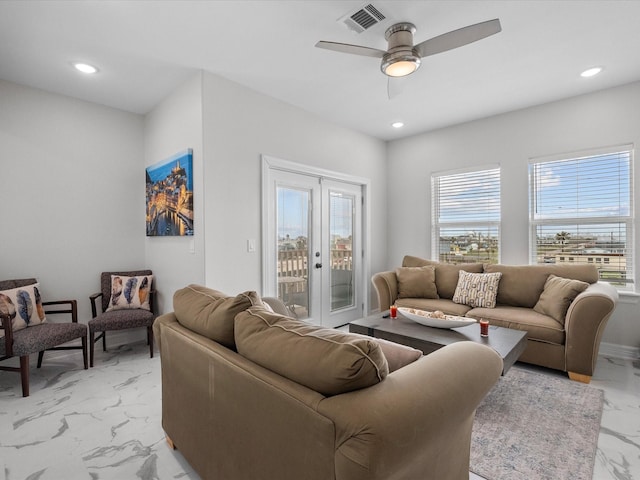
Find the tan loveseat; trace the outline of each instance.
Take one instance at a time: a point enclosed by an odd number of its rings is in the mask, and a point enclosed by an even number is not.
[[[606,324],[616,305],[618,297],[616,289],[610,284],[598,282],[598,273],[594,265],[527,265],[517,266],[480,264],[482,263],[451,265],[405,255],[401,269],[375,274],[372,278],[381,311],[387,310],[394,303],[400,307],[409,307],[431,311],[440,310],[446,314],[488,319],[493,325],[527,331],[527,347],[519,360],[525,362],[568,372],[570,378],[588,383],[594,371],[601,339]],[[494,308],[477,308],[453,301],[459,279],[459,270],[472,273],[501,273],[497,289],[496,304]],[[554,289],[560,285],[573,287],[567,284],[579,285],[574,294],[584,288],[575,298],[566,292],[572,288]],[[435,281],[435,286],[430,290],[424,286]],[[403,295],[402,289],[411,296]]]
[[[162,424],[170,444],[175,446],[204,480],[427,480],[468,479],[470,439],[475,409],[500,376],[502,359],[490,348],[470,342],[457,343],[424,357],[408,347],[380,343],[377,339],[319,327],[267,311],[256,292],[246,292],[235,297],[192,284],[174,294],[174,312],[159,317],[153,326],[160,350],[162,370]]]

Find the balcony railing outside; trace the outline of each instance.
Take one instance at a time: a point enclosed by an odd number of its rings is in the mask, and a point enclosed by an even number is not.
[[[308,310],[308,284],[309,252],[305,249],[297,249],[295,250],[284,250],[278,251],[277,271],[278,283],[278,297],[284,301],[288,306],[300,306]],[[353,258],[351,250],[341,249],[332,249],[330,253],[331,263],[330,268],[333,270],[352,270],[353,266]]]

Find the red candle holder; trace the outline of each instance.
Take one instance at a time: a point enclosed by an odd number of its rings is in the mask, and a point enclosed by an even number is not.
[[[484,319],[480,319],[479,324],[480,322],[480,333],[481,337],[488,337],[489,331],[489,321]]]

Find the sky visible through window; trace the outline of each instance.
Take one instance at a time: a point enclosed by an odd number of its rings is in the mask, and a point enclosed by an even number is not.
[[[497,263],[499,256],[499,229],[501,213],[500,208],[500,168],[487,168],[479,170],[457,173],[443,173],[432,176],[433,236],[435,254],[440,261],[457,263],[464,262],[474,262]]]
[[[283,239],[288,238],[295,239],[301,236],[308,237],[308,231],[309,191],[290,188],[278,187],[277,192],[278,238]]]
[[[309,208],[310,194],[309,190],[284,187],[278,187],[277,192],[278,232],[278,239],[289,238],[293,240],[299,237],[309,237]],[[353,231],[353,219],[352,215],[353,203],[353,197],[332,192],[330,196],[331,234],[342,237],[349,237]]]
[[[500,172],[498,168],[489,170],[447,175],[436,178],[438,194],[438,209],[436,213],[438,223],[479,222],[491,221],[496,222],[500,220]]]
[[[631,213],[630,174],[630,152],[619,153],[567,160],[536,163],[531,165],[532,196],[532,220],[546,225],[538,233],[544,235],[554,235],[558,232],[565,231],[576,236],[584,236],[591,235],[601,239],[618,242],[626,240],[626,226],[618,223],[622,217],[629,217]],[[566,224],[561,223],[566,220]]]
[[[530,200],[530,218],[535,238],[531,253],[533,263],[582,263],[593,264],[598,268],[600,279],[623,288],[629,288],[634,284],[633,257],[631,151],[621,152],[530,164],[531,195]]]

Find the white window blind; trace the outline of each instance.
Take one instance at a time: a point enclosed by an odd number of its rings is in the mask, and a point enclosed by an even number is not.
[[[500,167],[493,167],[480,170],[460,172],[445,172],[432,175],[432,242],[433,258],[447,263],[499,263],[500,216]]]
[[[632,289],[634,284],[633,259],[634,255],[632,201],[632,151],[628,146],[599,153],[530,163],[530,222],[532,235],[531,248],[531,263],[582,263],[593,264],[598,268],[600,279],[611,283],[622,289]]]

